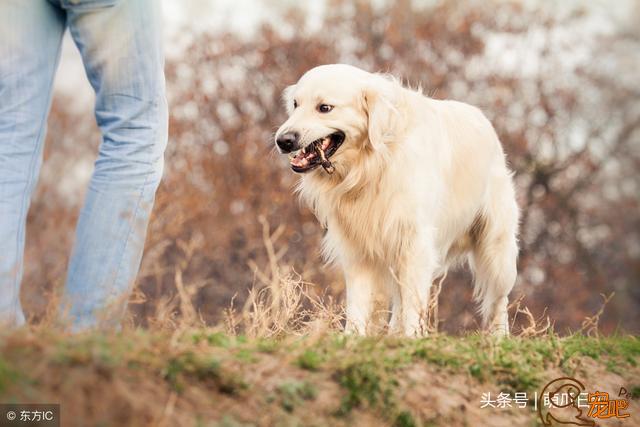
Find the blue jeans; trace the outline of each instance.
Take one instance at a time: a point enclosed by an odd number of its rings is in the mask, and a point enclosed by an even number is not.
[[[74,330],[95,326],[103,320],[111,324],[121,319],[141,261],[147,226],[157,187],[162,175],[167,135],[167,107],[164,82],[160,1],[156,0],[1,0],[0,5],[0,323],[17,326],[26,321],[18,298],[23,266],[26,216],[42,159],[42,149],[54,77],[59,59],[62,37],[67,27],[80,51],[88,78],[96,94],[95,117],[103,138],[84,204],[78,222],[75,242],[70,261],[61,312],[68,316]]]

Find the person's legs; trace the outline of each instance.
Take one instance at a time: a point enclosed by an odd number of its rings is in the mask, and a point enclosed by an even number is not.
[[[96,92],[95,116],[103,137],[95,169],[78,223],[75,245],[70,262],[65,292],[73,328],[79,330],[96,325],[102,321],[111,324],[119,322],[126,307],[126,300],[135,280],[140,264],[148,222],[158,184],[162,175],[165,149],[167,140],[167,109],[164,80],[160,7],[158,0],[94,0],[82,2],[63,0],[63,6],[67,9],[69,29],[81,53],[89,79]]]
[[[19,300],[19,291],[22,274],[26,218],[32,191],[35,185],[42,158],[42,146],[51,96],[51,88],[58,62],[61,42],[65,27],[64,12],[47,1],[39,0],[2,0],[0,4],[0,324],[19,325],[25,321]]]

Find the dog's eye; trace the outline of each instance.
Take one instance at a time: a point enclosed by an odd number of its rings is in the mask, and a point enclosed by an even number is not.
[[[321,113],[329,113],[335,107],[327,104],[320,104],[319,106],[318,104],[317,110]]]
[[[298,104],[296,100],[294,100],[293,105],[294,109],[298,107]]]

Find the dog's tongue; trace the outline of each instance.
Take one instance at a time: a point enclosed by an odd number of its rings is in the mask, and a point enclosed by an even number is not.
[[[305,151],[300,151],[296,156],[291,159],[290,163],[295,166],[299,167],[303,167],[307,166],[310,162],[316,155],[315,151],[311,151],[307,153],[303,152]]]
[[[308,165],[315,157],[317,157],[319,152],[325,150],[329,147],[330,143],[330,138],[327,137],[320,141],[313,142],[314,146],[310,146],[305,150],[300,151],[297,155],[290,160],[290,162],[293,166],[300,167],[304,167]],[[323,155],[323,160],[326,160]]]

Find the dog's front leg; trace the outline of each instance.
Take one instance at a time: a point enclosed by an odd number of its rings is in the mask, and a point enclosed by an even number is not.
[[[345,268],[346,290],[346,332],[361,335],[365,335],[370,322],[373,308],[374,297],[376,276],[373,270],[363,265],[352,266]]]
[[[391,315],[389,323],[389,332],[393,334],[398,334],[402,332],[401,324],[402,312],[402,306],[400,290],[399,286],[395,282],[392,284],[391,295]]]
[[[434,260],[431,252],[426,245],[407,253],[404,257],[399,269],[397,277],[400,298],[402,330],[406,336],[413,337],[423,336],[427,335],[426,323],[429,297],[430,290],[434,268]]]

